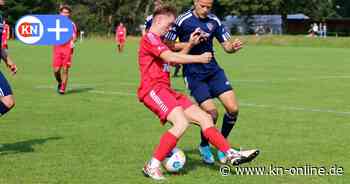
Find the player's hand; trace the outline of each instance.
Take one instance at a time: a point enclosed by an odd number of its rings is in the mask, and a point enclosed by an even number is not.
[[[205,63],[203,64],[208,63],[212,60],[213,54],[211,52],[206,52],[200,55],[201,59],[201,62],[199,63]]]
[[[195,45],[199,44],[201,39],[201,32],[200,28],[196,28],[196,29],[195,31],[191,33],[189,41],[190,44],[194,46]]]
[[[243,45],[242,41],[238,39],[235,39],[232,43],[232,48],[234,52],[236,52],[240,50],[241,48],[242,50]]]
[[[8,67],[13,75],[15,75],[16,74],[18,69],[17,70],[17,66],[13,63],[9,64],[8,63]]]
[[[71,48],[74,49],[75,47],[75,43],[73,42],[71,42]]]

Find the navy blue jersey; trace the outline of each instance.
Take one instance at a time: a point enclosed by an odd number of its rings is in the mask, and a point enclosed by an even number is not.
[[[199,27],[208,37],[207,41],[201,43],[195,46],[190,50],[189,54],[197,55],[202,54],[206,52],[210,52],[214,53],[213,45],[213,41],[214,37],[221,43],[227,41],[231,38],[230,34],[228,33],[219,19],[213,14],[209,14],[207,18],[203,19],[197,17],[193,14],[193,10],[189,10],[177,18],[175,24],[170,32],[166,33],[166,39],[171,41],[175,41],[178,37],[180,42],[188,42],[190,38],[191,33],[195,31]],[[184,65],[184,72],[185,76],[193,75],[205,77],[221,69],[217,63],[214,56],[212,60],[209,64],[188,64]]]
[[[153,15],[149,15],[146,19],[144,24],[145,26],[145,30],[149,30],[152,24],[153,19]]]

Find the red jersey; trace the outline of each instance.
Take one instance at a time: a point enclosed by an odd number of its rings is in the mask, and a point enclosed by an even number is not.
[[[121,39],[125,39],[126,35],[126,28],[123,26],[118,26],[116,30],[116,40]]]
[[[72,48],[73,50],[74,45],[74,41],[77,37],[77,28],[74,22],[73,25],[73,34],[71,39],[65,43],[61,45],[55,45],[54,48],[55,51],[71,51]]]
[[[4,26],[2,34],[2,43],[1,48],[3,48],[7,49],[8,47],[7,43],[9,31],[11,30],[9,30],[10,28],[8,24],[4,24]]]
[[[166,87],[170,88],[170,73],[169,75],[170,68],[169,63],[164,61],[160,58],[160,54],[170,49],[162,42],[161,37],[151,32],[149,32],[142,37],[139,50],[139,67],[141,76],[141,80],[140,85],[138,89],[138,96],[141,101],[149,91],[156,87],[163,86],[161,87]]]

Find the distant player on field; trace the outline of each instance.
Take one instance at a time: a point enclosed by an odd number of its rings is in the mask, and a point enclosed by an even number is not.
[[[176,63],[186,64],[187,63],[207,63],[212,59],[212,55],[209,51],[196,56],[185,54],[199,42],[198,30],[191,34],[187,44],[183,48],[181,52],[177,53],[170,51],[168,47],[164,44],[161,38],[171,27],[175,20],[176,11],[173,7],[165,6],[156,10],[153,16],[153,23],[146,35],[142,37],[139,50],[139,67],[141,76],[140,85],[138,89],[138,98],[144,105],[158,116],[162,123],[169,121],[173,126],[163,134],[158,145],[155,150],[152,159],[144,166],[143,171],[145,175],[157,180],[161,180],[165,179],[161,171],[161,163],[175,146],[189,125],[190,121],[200,126],[204,136],[216,147],[226,155],[228,163],[236,165],[249,161],[256,157],[259,152],[258,150],[240,151],[236,151],[231,148],[228,142],[214,126],[212,119],[209,114],[206,113],[190,101],[188,97],[173,90],[170,86],[169,65]]]
[[[1,53],[1,57],[3,61],[4,59],[5,63],[14,63],[10,57],[8,53],[8,44],[7,44],[10,32],[10,28],[8,24],[7,24],[5,20],[3,22],[4,27],[3,28],[2,36]]]
[[[75,24],[73,22],[73,33],[72,37],[69,41],[64,44],[60,45],[55,45],[53,49],[53,64],[54,74],[55,78],[58,83],[57,90],[59,94],[65,94],[66,89],[68,80],[69,72],[69,70],[72,64],[72,59],[74,48],[74,42],[76,41],[77,37],[77,28]],[[62,5],[59,10],[59,14],[65,16],[70,17],[72,11],[70,7],[66,5]]]
[[[124,46],[125,44],[127,31],[125,25],[124,27],[123,23],[119,23],[119,24],[116,28],[115,33],[115,37],[117,45],[117,52],[121,53],[122,51],[123,53]]]
[[[5,114],[11,109],[14,107],[15,103],[15,102],[11,88],[9,84],[4,75],[0,72],[0,116],[4,115]],[[7,66],[13,74],[16,74],[17,70],[17,68],[15,64],[12,61],[8,60],[4,60]],[[0,14],[0,37],[2,38],[3,30],[4,26],[3,24],[2,17]],[[6,3],[5,2],[4,0],[0,0],[0,6],[2,6]],[[1,51],[0,56],[1,54],[1,58],[3,58],[2,53]],[[1,46],[2,44],[2,39],[1,40]],[[1,63],[1,59],[0,61]]]
[[[226,112],[223,118],[223,122],[221,132],[224,137],[227,138],[236,122],[238,117],[238,103],[234,92],[229,81],[226,76],[223,69],[218,64],[214,56],[209,63],[201,64],[189,64],[183,65],[184,75],[192,96],[193,96],[200,107],[212,116],[214,123],[216,123],[218,116],[218,111],[213,98],[218,98],[225,108]],[[193,47],[188,53],[198,55],[208,52],[214,53],[213,46],[213,39],[216,38],[227,53],[234,53],[241,49],[242,45],[240,40],[231,41],[231,35],[225,30],[224,26],[215,14],[210,13],[213,5],[213,0],[194,0],[194,8],[186,12],[178,17],[172,30],[166,35],[166,39],[173,42],[175,48],[179,47],[180,49],[182,44],[188,42],[191,34],[195,29],[200,28],[204,39],[201,43]],[[199,148],[203,161],[208,164],[214,164],[214,158],[209,145],[208,140],[201,131],[201,141]],[[219,150],[218,155],[219,161],[224,163],[226,158],[224,153]],[[178,37],[181,43],[174,43]]]

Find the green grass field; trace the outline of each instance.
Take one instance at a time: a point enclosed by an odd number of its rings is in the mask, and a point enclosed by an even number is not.
[[[68,95],[60,96],[55,91],[56,86],[51,71],[51,47],[28,46],[10,41],[10,53],[19,67],[18,75],[13,77],[1,65],[1,71],[6,74],[15,93],[17,103],[15,109],[0,119],[0,184],[7,184],[89,184],[119,184],[154,183],[150,179],[142,176],[141,169],[150,156],[161,135],[167,127],[161,127],[158,119],[139,102],[135,95],[138,86],[137,42],[134,38],[128,44],[124,54],[115,54],[113,42],[106,40],[88,40],[77,46],[72,69]],[[239,144],[244,148],[261,148],[261,154],[254,162],[244,165],[253,167],[273,165],[288,168],[308,165],[328,168],[335,164],[344,169],[344,176],[293,176],[288,174],[281,176],[240,176],[233,172],[229,177],[222,177],[219,172],[219,164],[212,166],[206,166],[201,162],[197,149],[199,141],[199,128],[191,127],[182,139],[178,146],[185,151],[188,161],[180,175],[168,175],[167,183],[246,183],[289,184],[310,183],[317,184],[350,183],[349,137],[350,127],[350,75],[349,48],[302,47],[249,45],[238,54],[234,55],[225,54],[217,47],[217,58],[234,86],[240,102],[240,116],[238,124],[230,136],[230,141],[235,145]],[[178,90],[188,94],[181,78],[175,78],[172,85]],[[224,111],[220,105],[220,120]]]

